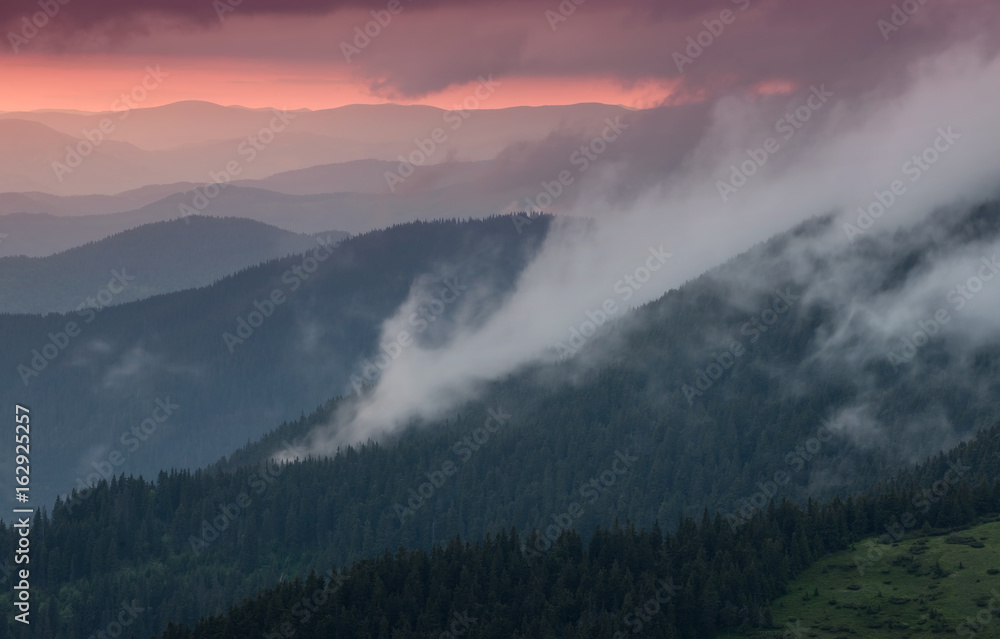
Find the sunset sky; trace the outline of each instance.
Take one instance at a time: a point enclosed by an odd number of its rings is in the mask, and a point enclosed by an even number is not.
[[[151,65],[167,74],[163,83],[145,95],[140,106],[155,106],[183,100],[201,100],[252,107],[327,108],[354,103],[419,103],[451,108],[473,92],[479,78],[491,76],[503,86],[479,107],[602,102],[640,108],[697,101],[728,91],[785,92],[816,83],[841,81],[860,91],[886,81],[886,66],[902,69],[916,56],[959,39],[997,20],[997,3],[984,0],[938,0],[924,3],[890,30],[895,3],[884,0],[849,0],[822,3],[797,0],[702,0],[616,2],[609,0],[527,2],[398,1],[342,2],[331,0],[149,0],[139,2],[129,0],[18,0],[0,5],[0,32],[5,36],[0,55],[0,111],[43,109],[107,110],[118,96],[134,90]]]

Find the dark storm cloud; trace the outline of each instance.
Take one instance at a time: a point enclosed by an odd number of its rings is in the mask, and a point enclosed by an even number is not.
[[[53,19],[33,51],[116,50],[127,45],[132,52],[143,52],[143,38],[169,27],[187,39],[177,44],[177,53],[199,55],[189,36],[203,31],[229,57],[323,61],[332,70],[346,71],[380,95],[394,99],[413,99],[473,81],[484,73],[558,80],[571,77],[611,77],[624,84],[654,80],[679,84],[675,90],[691,99],[781,82],[799,86],[822,82],[839,84],[841,91],[866,90],[878,84],[902,83],[903,70],[916,59],[961,41],[980,40],[984,47],[996,47],[996,38],[989,37],[1000,25],[1000,4],[981,0],[947,1],[842,0],[837,2],[786,0],[641,1],[620,4],[611,0],[515,1],[401,0],[401,14],[372,47],[347,62],[337,49],[373,11],[385,11],[390,0],[243,0],[220,21],[218,7],[237,0],[128,1],[124,0],[70,0]],[[0,5],[0,31],[16,30],[24,18],[39,11],[38,0],[17,0]],[[262,15],[294,18],[268,25],[269,38],[253,38],[253,31],[238,31],[236,19]],[[307,21],[330,13],[331,29],[321,37],[297,37]],[[274,37],[274,30],[288,30],[287,37]],[[157,52],[171,45],[160,40]]]

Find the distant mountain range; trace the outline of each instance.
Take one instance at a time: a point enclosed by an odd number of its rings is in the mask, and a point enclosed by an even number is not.
[[[283,131],[260,134],[278,117],[274,111],[189,102],[121,113],[29,112],[0,114],[0,145],[11,151],[0,158],[0,256],[43,257],[141,225],[194,214],[252,219],[297,233],[316,233],[334,229],[355,234],[415,220],[479,217],[528,209],[563,215],[586,209],[589,216],[618,207],[599,205],[595,197],[626,201],[661,171],[675,163],[705,125],[706,114],[694,107],[666,107],[641,111],[599,104],[483,110],[462,113],[422,106],[360,105],[322,111],[295,111]],[[67,172],[52,163],[66,164],[67,147],[93,151]],[[611,193],[597,188],[612,173],[631,186]],[[92,132],[103,123],[110,132],[102,138]]]
[[[0,147],[6,151],[0,161],[0,192],[40,192],[62,195],[113,194],[153,184],[180,182],[203,183],[232,167],[230,179],[260,179],[277,173],[331,163],[373,159],[399,162],[396,156],[413,157],[417,165],[490,159],[515,144],[540,141],[556,133],[570,131],[591,136],[602,129],[605,119],[630,113],[623,107],[593,104],[453,112],[426,106],[358,105],[318,111],[277,112],[271,109],[250,109],[199,102],[183,102],[160,107],[90,114],[45,111],[0,114]]]
[[[251,219],[297,233],[318,233],[336,229],[355,234],[410,221],[485,216],[529,207],[528,199],[541,190],[536,173],[518,164],[515,152],[496,159],[473,162],[446,162],[425,168],[392,193],[384,175],[397,169],[398,164],[374,159],[322,165],[280,173],[257,180],[238,180],[221,189],[185,182],[144,187],[114,195],[55,196],[39,192],[0,193],[0,232],[6,236],[0,243],[0,256],[23,255],[40,258],[141,225],[176,219],[191,212],[216,217],[237,217]],[[559,210],[572,200],[566,194],[553,208]],[[569,186],[563,193],[573,193],[575,186]]]
[[[415,194],[409,197],[363,193],[288,194],[257,188],[232,185],[220,191],[204,210],[204,215],[215,217],[238,217],[257,221],[296,233],[320,233],[333,229],[355,234],[419,219],[441,219],[473,216],[482,217],[498,213],[516,200],[517,189],[489,193],[471,184],[458,185]],[[175,193],[134,210],[115,213],[63,216],[44,213],[12,213],[0,216],[0,257],[20,255],[39,257],[50,255],[145,224],[180,219],[182,206],[191,206],[199,192],[188,191]],[[57,203],[38,197],[39,206],[64,210],[74,206],[75,202]],[[0,202],[11,195],[0,195]],[[309,191],[306,186],[297,190]]]
[[[191,216],[182,220],[147,224],[52,256],[39,258],[17,257],[0,257],[0,313],[33,313],[70,312],[87,303],[86,298],[101,290],[111,280],[119,277],[129,284],[112,298],[115,305],[160,294],[204,286],[242,269],[267,261],[317,248],[317,239],[311,236],[293,233],[257,222],[243,219]],[[337,230],[321,235],[324,242],[338,243],[348,235]]]

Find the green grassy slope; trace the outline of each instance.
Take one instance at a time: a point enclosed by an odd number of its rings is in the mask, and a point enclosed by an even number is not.
[[[819,560],[792,583],[787,594],[772,604],[773,628],[723,636],[811,638],[873,637],[899,639],[956,634],[960,637],[1000,637],[1000,520],[957,531],[902,538],[897,543],[883,544],[871,538],[849,550]]]

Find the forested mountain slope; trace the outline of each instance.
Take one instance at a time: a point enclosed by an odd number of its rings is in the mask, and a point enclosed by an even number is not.
[[[328,250],[319,245],[305,254],[270,261],[227,277],[210,286],[107,307],[87,308],[65,315],[0,315],[0,404],[29,406],[40,431],[34,441],[33,499],[43,503],[111,473],[130,472],[151,476],[164,467],[194,468],[214,462],[237,447],[349,388],[349,376],[360,369],[362,359],[377,349],[381,323],[412,295],[425,295],[429,302],[419,312],[437,321],[414,339],[435,339],[472,296],[464,291],[485,290],[492,294],[480,308],[502,298],[546,234],[548,218],[519,234],[508,217],[481,221],[449,221],[409,224],[354,237]],[[428,307],[442,292],[454,303]],[[10,456],[0,462],[0,472],[12,472]],[[106,298],[124,285],[102,288]]]
[[[330,632],[361,636],[425,636],[459,613],[485,622],[469,630],[472,636],[625,636],[644,627],[667,636],[711,637],[727,627],[773,628],[769,602],[782,594],[789,580],[818,559],[872,535],[883,535],[885,544],[919,529],[925,532],[959,528],[1000,512],[999,427],[857,496],[799,507],[786,500],[772,501],[741,525],[731,526],[721,514],[684,518],[664,536],[658,523],[641,533],[632,525],[594,532],[501,529],[474,545],[441,539],[433,550],[387,550],[341,570],[318,569],[328,577],[295,581],[296,561],[337,544],[302,527],[315,513],[304,511],[281,516],[291,486],[309,486],[309,463],[224,475],[203,473],[162,476],[155,483],[116,479],[69,508],[62,504],[36,524],[33,557],[42,591],[36,626],[52,637],[87,637],[83,628],[104,629],[126,605],[141,610],[128,629],[141,636],[176,621],[190,625],[207,610],[222,616],[199,622],[193,633],[174,626],[163,637],[286,636],[328,636]],[[15,528],[0,528],[3,547],[12,551],[18,537]],[[858,552],[862,570],[877,567],[877,556]],[[207,513],[199,504],[208,495],[225,507]],[[249,569],[256,570],[255,587],[245,587],[239,576]],[[258,593],[261,582],[284,582],[275,589]],[[226,602],[246,597],[250,600],[228,612]],[[153,551],[156,561],[135,561]],[[9,594],[0,609],[11,610]],[[659,596],[659,607],[646,602]]]
[[[144,592],[160,614],[149,628],[170,620],[191,621],[286,577],[375,555],[402,546],[425,549],[456,535],[477,541],[511,528],[577,529],[586,543],[597,524],[609,528],[617,518],[650,530],[657,520],[667,529],[707,508],[720,511],[719,525],[737,532],[766,509],[769,498],[797,501],[863,492],[923,457],[971,435],[996,416],[996,346],[987,335],[966,352],[958,321],[909,358],[910,369],[896,370],[883,350],[857,360],[850,344],[830,352],[830,337],[853,325],[853,341],[867,347],[873,338],[851,313],[810,284],[843,274],[852,296],[871,302],[906,289],[941,255],[978,249],[996,239],[998,206],[992,203],[932,217],[925,226],[837,248],[836,258],[810,250],[831,228],[830,220],[818,219],[759,247],[633,313],[590,342],[576,359],[539,363],[490,386],[477,398],[437,423],[419,424],[394,440],[344,448],[334,458],[268,466],[269,457],[318,428],[329,428],[345,398],[331,401],[310,416],[292,421],[205,471],[161,474],[154,484],[123,480],[53,510],[53,520],[90,519],[115,504],[95,530],[80,520],[78,534],[114,528],[118,545],[88,559],[103,576],[68,597],[84,608],[91,592]],[[957,449],[978,463],[976,483],[991,491],[996,472],[995,433],[974,448]],[[906,509],[908,474],[878,503]],[[945,522],[960,522],[969,500],[943,503]],[[924,466],[917,478],[936,473],[941,478],[948,468],[937,460]],[[976,497],[976,513],[995,512],[992,496]],[[871,523],[882,525],[888,515],[864,506]],[[846,529],[860,535],[871,526],[846,519]],[[928,428],[928,416],[943,416],[945,421]],[[715,379],[698,385],[699,369]],[[155,590],[164,579],[174,580],[166,591]],[[723,374],[708,371],[714,361]]]

